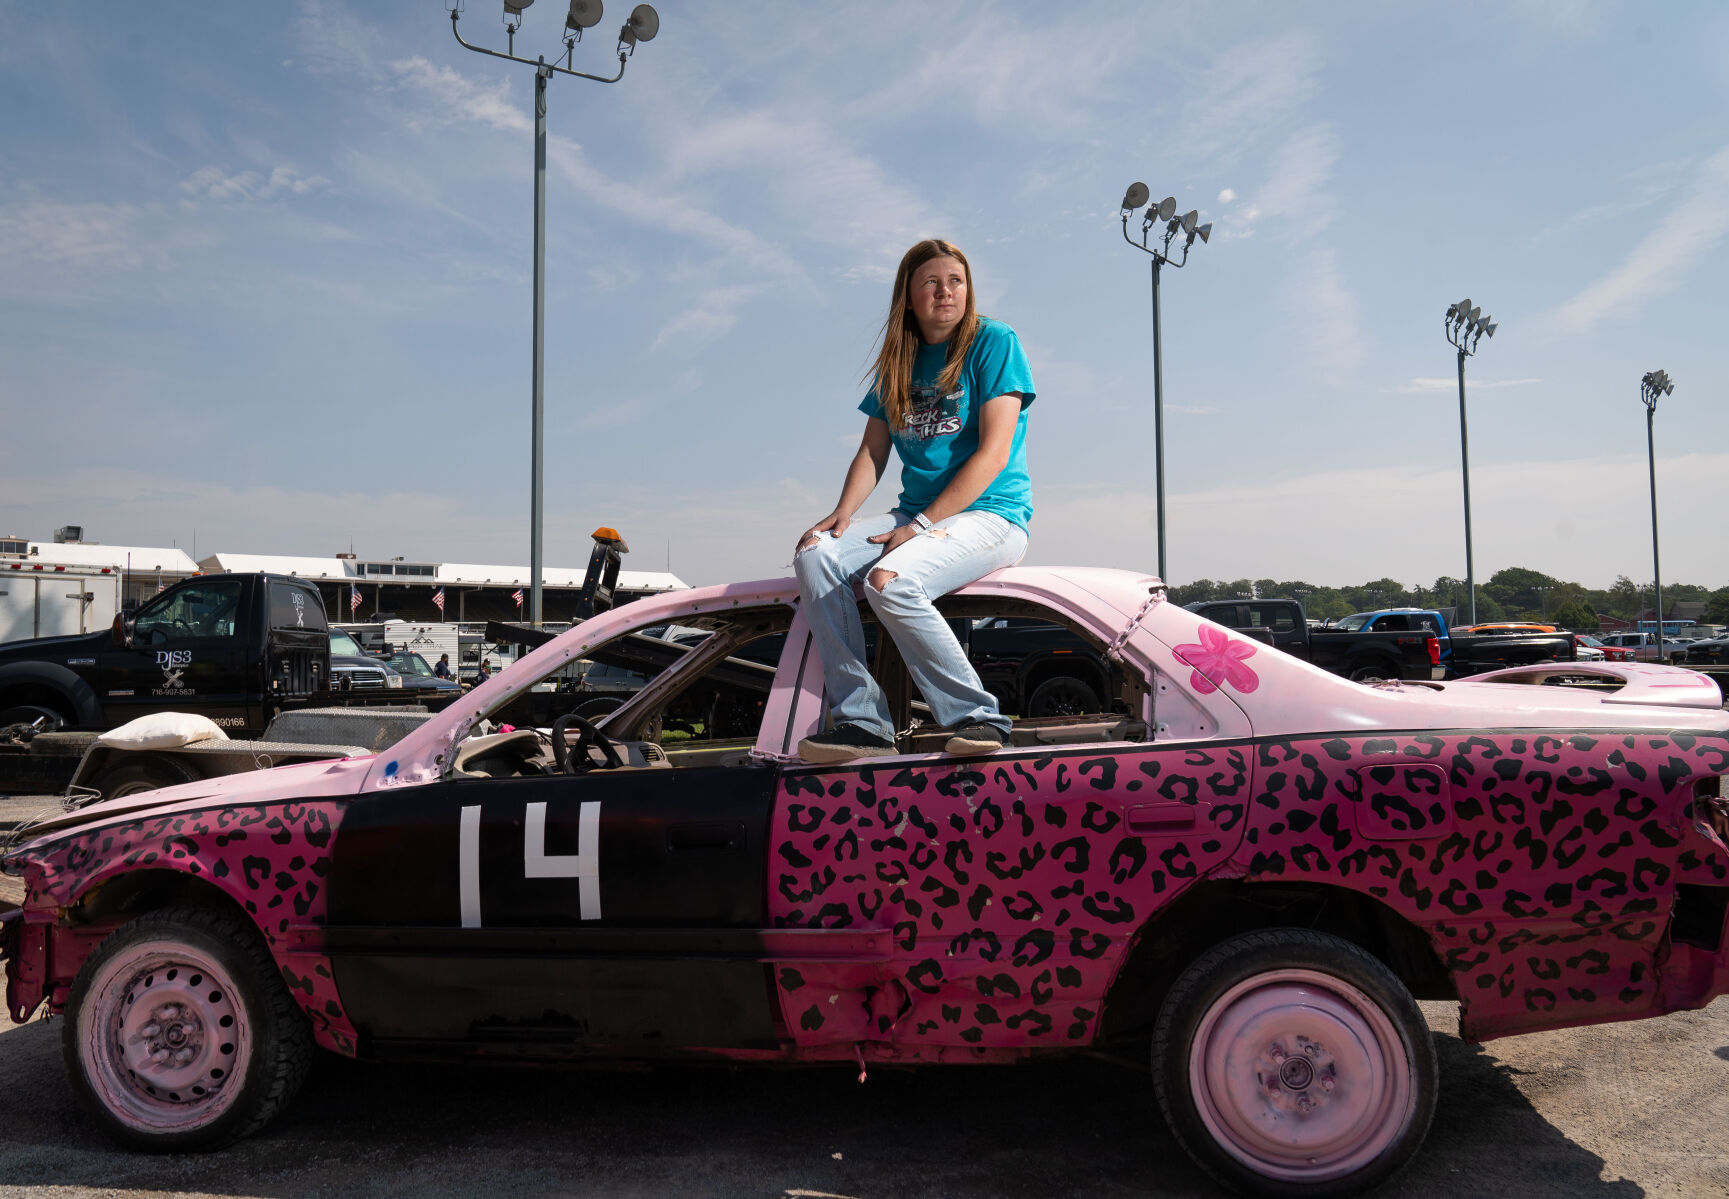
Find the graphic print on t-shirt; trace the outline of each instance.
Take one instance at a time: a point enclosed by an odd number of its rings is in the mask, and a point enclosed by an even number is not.
[[[916,385],[911,389],[909,406],[903,436],[915,440],[927,440],[941,436],[950,436],[960,433],[963,423],[960,406],[965,394],[964,388],[939,397],[936,387],[931,385]]]

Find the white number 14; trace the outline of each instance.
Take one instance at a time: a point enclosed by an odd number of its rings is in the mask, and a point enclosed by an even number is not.
[[[576,878],[578,882],[580,920],[601,919],[598,850],[600,801],[583,801],[580,806],[578,829],[578,853],[567,855],[549,855],[545,852],[547,803],[537,801],[526,805],[524,840],[524,878]],[[461,927],[482,928],[479,874],[481,806],[466,806],[461,809],[459,844],[459,890]]]

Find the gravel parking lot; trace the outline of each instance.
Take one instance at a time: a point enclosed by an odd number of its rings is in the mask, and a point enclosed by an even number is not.
[[[264,1133],[216,1155],[145,1157],[114,1150],[83,1120],[63,1079],[57,1022],[37,1021],[0,1032],[0,1093],[7,1097],[0,1135],[0,1195],[72,1197],[107,1195],[221,1196],[518,1195],[870,1197],[905,1196],[1212,1196],[1222,1194],[1181,1154],[1154,1110],[1145,1074],[1089,1058],[1024,1067],[873,1072],[864,1087],[843,1069],[786,1071],[667,1068],[635,1073],[375,1067],[323,1056],[296,1104]],[[1453,1005],[1425,1004],[1439,1042],[1443,1079],[1437,1121],[1415,1166],[1381,1194],[1396,1196],[1596,1197],[1681,1196],[1719,1199],[1729,1192],[1729,999],[1707,1009],[1656,1020],[1525,1036],[1478,1046],[1452,1036]]]

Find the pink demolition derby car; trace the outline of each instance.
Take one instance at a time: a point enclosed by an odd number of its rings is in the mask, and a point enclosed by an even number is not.
[[[35,826],[2,863],[27,881],[26,905],[3,924],[10,1016],[61,1012],[71,1083],[110,1134],[145,1150],[217,1147],[264,1125],[293,1095],[315,1046],[366,1058],[705,1059],[730,1063],[999,1063],[1105,1044],[1150,1047],[1155,1091],[1172,1131],[1203,1166],[1233,1187],[1321,1196],[1380,1183],[1419,1150],[1436,1101],[1436,1055],[1414,997],[1458,1000],[1462,1036],[1473,1039],[1699,1008],[1728,989],[1729,719],[1710,680],[1659,665],[1559,663],[1447,683],[1352,684],[1166,602],[1156,579],[1110,570],[1013,568],[996,573],[942,602],[951,617],[1054,621],[1089,642],[1110,675],[1101,711],[1017,721],[1010,746],[984,759],[946,757],[886,637],[874,663],[903,728],[900,756],[812,767],[787,756],[826,719],[818,663],[790,579],[671,593],[606,612],[554,639],[382,753],[219,778],[93,804]],[[636,679],[598,716],[588,672],[605,662]]]

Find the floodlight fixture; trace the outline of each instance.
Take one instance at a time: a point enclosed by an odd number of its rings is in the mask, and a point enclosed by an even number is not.
[[[1148,203],[1152,192],[1139,180],[1126,189],[1120,207],[1124,240],[1150,257],[1153,325],[1153,398],[1155,441],[1155,491],[1157,543],[1157,567],[1160,578],[1167,578],[1166,537],[1165,468],[1163,414],[1161,311],[1161,273],[1163,266],[1184,267],[1197,237],[1204,244],[1211,238],[1212,223],[1200,224],[1198,208],[1178,216],[1177,198],[1168,195],[1156,204]],[[1141,222],[1141,235],[1138,240],[1130,236],[1129,219],[1145,204]],[[1179,234],[1186,234],[1179,253],[1173,253],[1173,245]]]
[[[1470,623],[1475,624],[1477,620],[1469,479],[1469,460],[1465,376],[1466,357],[1474,355],[1477,346],[1483,336],[1492,336],[1497,327],[1492,318],[1467,298],[1447,308],[1444,329],[1448,342],[1457,350],[1457,358],[1466,567]]]
[[[1662,663],[1667,660],[1663,644],[1664,610],[1661,595],[1661,579],[1654,446],[1654,420],[1657,403],[1661,396],[1673,393],[1674,385],[1664,369],[1646,373],[1641,380],[1641,398],[1647,409],[1647,430],[1653,553],[1653,581],[1657,646],[1657,660]]]
[[[583,29],[590,28],[599,23],[603,15],[603,7],[602,0],[571,0],[565,23],[566,28],[579,38]]]
[[[602,83],[618,83],[637,43],[653,40],[659,29],[658,15],[650,4],[637,4],[620,33],[617,72],[608,77],[575,70],[572,64],[575,46],[584,31],[602,20],[603,0],[570,0],[564,22],[564,54],[549,61],[543,56],[532,58],[515,55],[514,39],[533,0],[502,0],[507,42],[502,52],[466,41],[458,28],[463,11],[463,0],[447,0],[453,37],[463,48],[534,68],[534,146],[533,267],[530,504],[530,618],[537,629],[542,624],[544,459],[544,318],[546,243],[545,193],[548,83],[557,73]]]
[[[625,25],[621,29],[619,37],[619,48],[626,54],[633,52],[635,45],[652,40],[658,31],[658,15],[653,7],[647,4],[639,4],[633,10]]]

